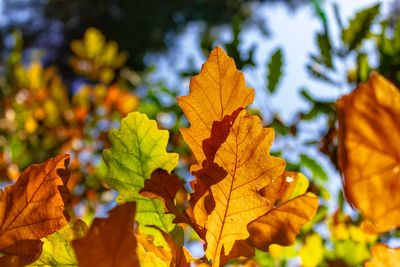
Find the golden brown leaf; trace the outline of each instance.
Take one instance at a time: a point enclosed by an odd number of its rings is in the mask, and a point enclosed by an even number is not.
[[[75,240],[72,242],[80,267],[90,267],[94,266],[101,267],[114,267],[112,266],[125,267],[140,266],[136,254],[136,248],[137,244],[134,232],[134,217],[136,206],[136,204],[132,202],[128,202],[111,210],[108,218],[102,219],[96,218],[94,221],[87,234],[84,238]]]
[[[32,165],[23,172],[16,183],[7,187],[0,192],[0,248],[8,247],[22,240],[37,240],[46,236],[60,229],[67,224],[67,219],[64,214],[64,202],[63,198],[67,190],[66,186],[69,175],[67,168],[69,157],[68,155],[60,155],[56,157],[48,160],[45,163]]]
[[[343,97],[338,101],[339,133],[339,164],[344,176],[344,185],[346,197],[352,205],[359,209],[366,219],[366,227],[370,232],[377,233],[384,232],[400,225],[400,217],[398,211],[400,204],[400,161],[400,93],[398,89],[383,77],[374,72],[367,83],[361,85],[352,93]]]
[[[199,179],[206,177],[217,182],[211,185],[212,196],[215,201],[215,206],[207,219],[205,226],[207,230],[206,237],[207,245],[206,254],[208,258],[212,259],[214,267],[220,265],[220,255],[223,249],[225,256],[229,254],[236,240],[243,240],[248,238],[247,224],[266,213],[274,204],[269,199],[262,196],[259,191],[283,174],[285,165],[284,160],[269,156],[269,150],[272,144],[274,132],[269,128],[263,129],[259,117],[249,115],[246,111],[241,111],[232,126],[228,137],[215,154],[214,164],[205,165],[197,174]]]
[[[230,115],[240,107],[244,108],[253,102],[254,96],[254,90],[246,87],[243,74],[237,70],[233,59],[227,56],[223,49],[217,47],[211,53],[207,61],[202,67],[200,74],[192,78],[190,84],[190,95],[179,97],[178,102],[190,123],[190,128],[180,129],[185,141],[189,146],[193,152],[199,165],[205,158],[202,146],[202,142],[211,136],[211,131],[212,123],[216,121],[221,121],[226,115]]]
[[[399,265],[400,261],[400,248],[392,249],[383,244],[379,243],[374,245],[371,249],[372,259],[366,262],[365,261],[364,267],[396,267]]]
[[[318,207],[318,200],[315,195],[308,193],[299,196],[289,201],[284,203],[276,208],[272,209],[267,213],[249,224],[247,228],[250,234],[249,242],[259,249],[267,251],[270,244],[277,244],[285,246],[290,245],[294,242],[297,234],[299,233],[302,226],[314,217]]]

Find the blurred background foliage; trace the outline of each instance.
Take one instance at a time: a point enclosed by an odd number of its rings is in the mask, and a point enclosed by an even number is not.
[[[390,1],[390,12],[382,16],[380,3],[357,11],[348,21],[344,21],[338,4],[326,1],[278,0],[229,0],[161,1],[93,0],[75,1],[3,0],[4,17],[0,31],[1,44],[0,81],[0,179],[4,185],[14,181],[25,167],[61,153],[69,153],[73,156],[70,168],[73,173],[68,186],[74,195],[73,201],[78,215],[89,223],[95,215],[107,212],[115,195],[101,179],[107,170],[100,153],[109,146],[107,131],[118,126],[119,120],[131,111],[138,110],[159,121],[159,126],[170,130],[170,150],[180,153],[180,163],[176,173],[189,182],[191,178],[188,168],[194,160],[183,141],[178,129],[187,123],[176,103],[176,96],[182,94],[181,87],[187,87],[187,80],[200,69],[189,57],[187,66],[174,75],[175,86],[165,78],[154,78],[158,65],[146,64],[146,55],[153,53],[161,55],[179,39],[179,34],[194,22],[202,25],[197,41],[204,58],[216,44],[223,46],[236,63],[239,69],[256,70],[260,64],[255,58],[257,43],[243,50],[241,34],[247,29],[257,27],[267,38],[272,38],[268,26],[261,17],[254,16],[257,5],[284,5],[293,11],[305,5],[312,9],[321,26],[315,34],[316,51],[310,55],[305,67],[313,79],[329,84],[332,89],[343,93],[343,89],[351,90],[360,82],[366,81],[371,71],[378,71],[400,87],[400,4],[396,1]],[[256,257],[244,264],[266,266],[359,266],[370,257],[369,247],[376,242],[396,242],[399,232],[378,236],[364,233],[359,226],[361,217],[348,206],[341,191],[334,192],[338,170],[337,157],[337,124],[335,99],[327,99],[311,94],[309,88],[299,86],[299,92],[308,109],[297,112],[290,121],[284,120],[278,112],[267,107],[269,100],[263,106],[253,105],[253,112],[262,116],[266,125],[274,128],[277,136],[272,154],[286,158],[289,170],[304,172],[309,179],[311,191],[320,196],[320,207],[314,220],[303,229],[295,244],[289,247],[271,246],[269,253],[257,252]],[[267,61],[262,63],[266,70],[261,81],[253,84],[258,94],[269,99],[278,93],[287,67],[284,47],[278,46],[271,52]],[[186,243],[195,255],[201,256],[201,249],[194,235],[188,235]],[[187,205],[187,191],[177,195],[177,203],[183,206]],[[294,153],[289,148],[294,141],[301,144]],[[224,32],[230,32],[230,40],[220,40]],[[320,161],[328,161],[332,169],[328,169]],[[329,19],[328,12],[334,12],[334,19]],[[311,132],[314,125],[319,125],[318,131]]]

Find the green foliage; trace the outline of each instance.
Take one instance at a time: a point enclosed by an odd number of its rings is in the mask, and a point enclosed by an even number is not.
[[[167,245],[159,231],[145,225],[154,225],[167,232],[171,231],[174,227],[173,221],[174,216],[170,214],[164,214],[164,207],[162,201],[157,199],[152,199],[144,197],[139,194],[140,189],[143,188],[145,180],[150,178],[152,172],[160,167],[170,172],[176,167],[178,159],[178,155],[174,153],[168,153],[165,151],[168,141],[168,131],[164,130],[158,130],[156,121],[148,119],[146,115],[134,111],[121,121],[121,127],[117,130],[110,130],[109,137],[112,143],[112,148],[104,151],[103,155],[105,161],[109,168],[105,181],[113,188],[119,192],[117,201],[121,202],[132,201],[136,201],[137,205],[136,215],[136,219],[140,224],[141,232],[145,234],[155,236],[155,244],[160,245]]]
[[[357,48],[370,31],[370,28],[378,14],[380,10],[380,4],[376,4],[376,5],[358,12],[355,15],[350,21],[348,27],[342,31],[342,38],[343,42],[347,45],[349,51],[353,50],[353,49]]]
[[[282,76],[283,60],[282,48],[277,48],[272,54],[270,59],[267,65],[268,69],[267,70],[267,78],[268,84],[267,88],[270,93],[274,93],[276,90],[279,82]]]
[[[311,176],[313,180],[324,182],[328,181],[328,176],[323,167],[314,159],[305,154],[301,154],[300,157],[300,164],[305,168],[311,172]]]

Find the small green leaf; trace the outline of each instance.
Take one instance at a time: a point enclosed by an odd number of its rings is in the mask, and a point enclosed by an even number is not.
[[[312,158],[304,154],[301,154],[300,157],[300,165],[305,168],[309,170],[311,173],[312,179],[318,182],[324,182],[328,180],[328,176],[324,169],[323,169],[319,163]]]
[[[368,34],[371,26],[374,20],[379,13],[380,8],[380,4],[376,4],[376,5],[358,12],[355,15],[350,21],[348,27],[342,31],[342,38],[344,43],[348,46],[348,50],[350,51],[356,48]]]
[[[277,48],[273,53],[267,66],[268,66],[267,81],[268,79],[268,89],[270,93],[274,93],[276,91],[277,87],[278,84],[282,75],[283,60],[283,56],[281,48]]]
[[[136,219],[139,223],[139,228],[141,233],[154,236],[154,243],[159,246],[169,247],[160,232],[145,225],[155,225],[166,232],[170,232],[175,226],[172,222],[175,216],[171,214],[164,214],[164,207],[162,201],[157,199],[151,199],[140,195],[139,191],[143,188],[145,180],[150,178],[151,174],[155,169],[160,168],[170,172],[176,167],[178,160],[178,154],[166,152],[169,135],[167,130],[158,130],[156,121],[147,119],[147,116],[138,112],[133,112],[121,121],[121,126],[119,130],[114,129],[110,131],[109,138],[112,144],[111,149],[104,150],[103,155],[104,159],[109,168],[105,181],[113,188],[119,192],[117,202],[136,201],[137,205],[136,215]]]
[[[323,33],[321,33],[317,34],[317,41],[319,49],[321,61],[326,67],[331,68],[333,67],[332,60],[332,51],[331,42],[329,36],[327,32]]]
[[[368,55],[364,53],[360,53],[359,55],[358,53],[357,60],[358,65],[357,72],[358,80],[361,81],[365,81],[368,79],[370,70],[368,59]]]

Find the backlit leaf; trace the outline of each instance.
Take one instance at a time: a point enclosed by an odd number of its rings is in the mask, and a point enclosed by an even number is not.
[[[342,34],[342,38],[344,42],[348,47],[349,50],[356,48],[362,41],[366,36],[369,31],[372,24],[376,16],[379,15],[380,5],[378,4],[368,8],[360,11],[356,13],[354,17],[350,21],[348,27],[343,30]]]
[[[161,168],[169,172],[177,166],[178,155],[174,153],[167,153],[166,148],[168,140],[168,130],[158,130],[156,121],[148,119],[146,115],[134,111],[121,121],[121,127],[117,130],[111,130],[109,135],[112,145],[111,149],[105,150],[103,154],[105,161],[109,168],[105,180],[110,186],[118,191],[119,195],[117,201],[121,202],[128,201],[136,201],[137,205],[136,214],[136,219],[139,223],[139,228],[141,233],[155,236],[156,245],[167,245],[159,232],[153,228],[146,227],[146,225],[154,225],[167,232],[171,231],[174,227],[173,221],[174,217],[172,214],[164,214],[164,206],[161,200],[157,199],[150,199],[139,194],[140,189],[144,186],[145,180],[149,179],[154,170]]]
[[[4,256],[0,257],[0,266],[15,267],[20,267],[25,266],[35,261],[40,255],[42,251],[43,242],[39,240],[22,240],[17,242],[12,245],[2,248],[1,252],[5,254]]]
[[[344,189],[348,201],[364,215],[366,223],[366,229],[374,233],[384,232],[400,225],[400,219],[398,215],[398,211],[400,204],[399,185],[400,173],[400,161],[399,157],[400,151],[400,93],[398,89],[383,77],[375,73],[369,79],[368,83],[360,85],[354,92],[341,98],[338,102],[339,132],[339,163],[344,176]]]
[[[42,252],[39,259],[29,266],[33,267],[46,266],[78,266],[77,260],[72,246],[70,242],[74,239],[83,237],[87,230],[87,225],[82,221],[77,221],[73,224],[67,225],[62,229],[45,238],[44,241]]]
[[[254,98],[254,90],[246,87],[243,73],[238,71],[232,58],[228,57],[221,48],[217,47],[211,53],[207,61],[202,67],[200,74],[192,78],[190,84],[190,92],[188,96],[182,96],[178,98],[178,104],[182,109],[191,125],[190,128],[180,129],[184,139],[196,157],[198,164],[201,164],[205,157],[202,147],[202,141],[210,137],[212,124],[215,121],[221,121],[226,115],[230,115],[237,109],[241,107],[243,108],[252,103]]]
[[[400,261],[400,248],[395,248],[397,249],[390,248],[383,244],[379,243],[374,245],[371,249],[372,259],[366,262],[365,261],[364,267],[397,267]]]
[[[101,267],[108,267],[113,266],[126,267],[139,266],[139,264],[136,253],[136,248],[137,244],[134,232],[134,225],[135,203],[131,202],[128,202],[111,210],[108,218],[103,219],[97,218],[94,221],[87,234],[84,238],[74,240],[72,243],[80,267],[90,267],[94,266]]]
[[[249,115],[246,111],[242,111],[236,119],[226,140],[215,154],[214,164],[205,165],[196,175],[201,176],[208,176],[218,183],[211,185],[212,196],[215,201],[215,207],[209,216],[205,226],[207,230],[206,238],[207,242],[206,256],[212,260],[214,266],[219,266],[220,255],[224,247],[224,254],[228,255],[236,240],[246,239],[249,235],[246,225],[267,212],[273,204],[270,200],[261,196],[258,191],[266,186],[283,173],[285,164],[283,160],[272,157],[268,153],[272,143],[274,132],[269,128],[263,129],[259,117]],[[222,167],[223,171],[218,170]]]
[[[64,214],[64,203],[63,198],[67,190],[66,185],[69,175],[67,168],[69,157],[68,155],[60,155],[56,157],[48,160],[45,163],[32,165],[23,172],[16,183],[7,187],[0,192],[0,249],[12,245],[21,240],[37,240],[57,231],[67,224],[67,219]]]

